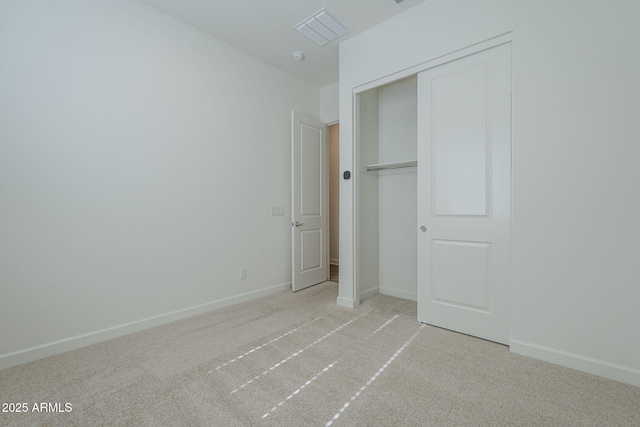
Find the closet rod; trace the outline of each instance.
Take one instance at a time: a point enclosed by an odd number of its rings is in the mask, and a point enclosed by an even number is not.
[[[404,162],[396,162],[379,164],[375,164],[366,166],[366,170],[367,172],[379,170],[392,169],[415,167],[417,166],[417,161],[408,161]]]

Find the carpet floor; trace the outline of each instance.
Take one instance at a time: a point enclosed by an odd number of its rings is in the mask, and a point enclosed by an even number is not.
[[[356,310],[336,306],[337,284],[329,282],[296,293],[284,292],[0,371],[0,396],[2,403],[26,403],[26,413],[0,412],[0,425],[5,426],[456,426],[640,426],[640,388],[627,385],[510,353],[505,346],[416,322],[416,302],[380,295],[368,299]]]

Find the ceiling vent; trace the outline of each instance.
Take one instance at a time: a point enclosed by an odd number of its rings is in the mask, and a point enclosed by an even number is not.
[[[321,10],[297,25],[294,28],[317,44],[323,46],[333,40],[345,34],[349,31],[324,9]]]

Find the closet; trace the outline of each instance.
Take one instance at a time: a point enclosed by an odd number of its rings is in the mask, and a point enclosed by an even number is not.
[[[416,242],[417,214],[417,78],[413,76],[357,94],[356,159],[359,174],[356,207],[358,217],[357,242],[359,289],[360,302],[377,293],[416,300],[417,267]]]
[[[510,236],[511,206],[511,47],[509,42],[418,70],[416,75],[356,93],[355,158],[359,173],[356,189],[356,299],[360,301],[379,293],[417,301],[418,321],[507,344],[510,336]]]

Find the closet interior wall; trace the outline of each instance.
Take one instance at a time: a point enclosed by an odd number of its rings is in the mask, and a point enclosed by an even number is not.
[[[358,276],[360,301],[378,293],[409,299],[416,300],[417,276],[417,168],[386,169],[367,172],[367,165],[412,161],[417,159],[417,80],[414,76],[363,92],[358,97],[358,108],[357,123],[359,180],[358,187]]]

